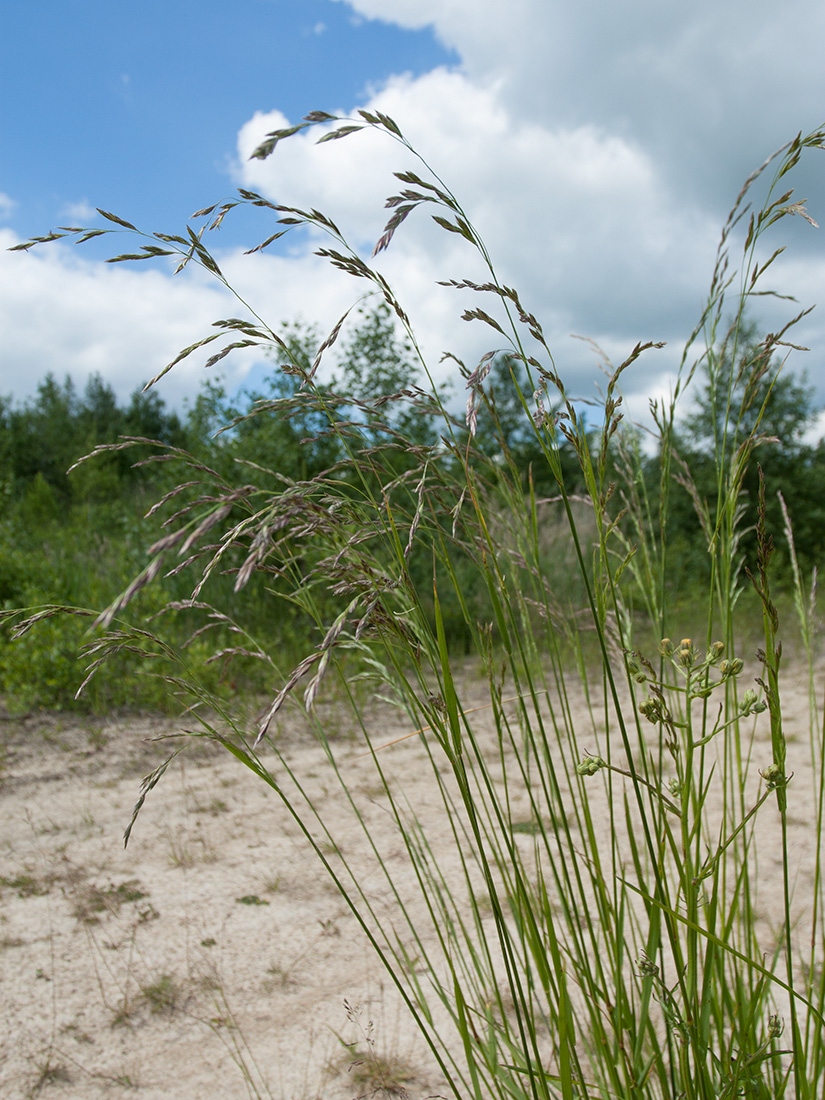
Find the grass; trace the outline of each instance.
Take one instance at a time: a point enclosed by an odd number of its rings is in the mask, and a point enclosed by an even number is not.
[[[0,886],[15,891],[18,897],[26,898],[44,895],[50,890],[50,884],[39,879],[31,873],[22,873],[12,877],[0,877]]]
[[[215,850],[210,840],[201,832],[191,835],[180,830],[175,831],[169,828],[166,832],[166,840],[168,851],[168,859],[170,866],[186,869],[193,867],[199,862],[213,862],[217,857]]]
[[[414,1072],[407,1062],[397,1057],[380,1054],[372,1046],[362,1050],[352,1049],[341,1061],[348,1078],[358,1090],[358,1096],[377,1097],[407,1097],[408,1093],[405,1087],[414,1076]]]
[[[82,1078],[102,1083],[107,1088],[115,1087],[122,1092],[141,1088],[139,1077],[135,1072],[107,1073],[90,1071],[75,1059],[67,1055],[60,1055],[55,1050],[49,1049],[36,1059],[31,1083],[24,1094],[28,1098],[34,1098],[53,1086],[68,1085],[77,1086],[77,1073],[72,1074],[72,1070],[79,1071]],[[90,1038],[84,1036],[82,1041],[93,1042]]]
[[[87,924],[96,924],[105,915],[118,913],[124,904],[135,903],[149,897],[136,878],[116,884],[112,883],[105,887],[100,887],[92,883],[85,883],[78,890],[74,898],[72,910],[76,919]]]
[[[379,253],[415,207],[437,208],[439,225],[465,239],[488,267],[485,283],[459,285],[490,309],[469,309],[464,318],[491,329],[491,350],[473,370],[461,368],[469,397],[465,420],[445,407],[402,307],[381,272],[364,261],[323,214],[282,209],[251,193],[199,213],[209,230],[245,203],[320,231],[331,243],[319,253],[380,295],[404,327],[430,387],[368,395],[332,392],[246,301],[245,317],[216,323],[235,340],[276,348],[302,388],[247,415],[313,413],[319,430],[337,435],[344,457],[314,478],[278,483],[243,465],[236,486],[203,469],[204,492],[171,515],[146,569],[97,620],[98,634],[86,651],[91,664],[133,643],[186,706],[191,739],[219,744],[281,799],[308,848],[340,892],[425,1042],[443,1095],[508,1100],[731,1100],[739,1096],[815,1099],[825,1091],[825,903],[819,847],[825,822],[825,754],[816,685],[815,586],[794,563],[794,626],[780,616],[773,590],[773,540],[784,538],[793,559],[792,516],[785,532],[766,529],[768,485],[760,483],[755,558],[742,563],[743,478],[756,457],[771,388],[754,418],[750,403],[801,313],[764,341],[728,390],[716,452],[716,495],[704,499],[676,450],[679,411],[703,369],[714,379],[742,343],[746,307],[766,277],[765,253],[788,217],[807,215],[785,190],[785,179],[808,149],[825,147],[821,130],[789,142],[746,183],[724,228],[706,307],[687,343],[671,400],[654,402],[656,458],[643,455],[639,434],[621,415],[621,380],[652,344],[640,344],[608,374],[602,407],[587,430],[537,319],[498,277],[492,259],[456,197],[427,165],[402,174]],[[127,618],[130,602],[178,553],[192,584],[191,610],[227,617],[208,603],[213,576],[233,573],[239,591],[256,574],[279,579],[268,595],[302,613],[314,643],[290,673],[237,621],[237,653],[265,660],[280,686],[255,723],[208,687],[180,649]],[[705,543],[709,580],[681,616],[674,613],[668,519],[677,485],[691,492]],[[393,700],[406,717],[437,805],[422,810],[406,801],[399,755],[369,723],[369,692]],[[502,428],[488,378],[502,366],[554,497],[551,507],[535,493],[534,471],[520,468]],[[278,717],[298,693],[326,762],[323,800],[311,795],[318,781],[299,772],[275,732]],[[783,640],[799,632],[809,673],[809,738],[789,744],[783,721]],[[375,769],[367,794],[347,783],[349,739],[335,738],[318,703],[328,682],[339,684],[356,738]],[[364,1095],[403,1095],[406,1069],[379,1056],[368,1028],[351,1064]],[[804,805],[819,839],[805,896],[795,896],[789,796],[793,811]],[[201,237],[146,236],[153,253],[200,265],[226,284],[206,245]],[[457,621],[485,675],[483,703],[450,642]],[[355,128],[371,127],[413,152],[392,119],[362,113]],[[371,824],[376,790],[395,827],[390,848]],[[166,770],[167,760],[145,779],[132,822]],[[352,133],[349,122],[312,114],[305,125],[332,124],[336,138]],[[176,987],[165,975],[152,994],[165,1011]],[[756,181],[768,183],[765,204],[751,214],[747,202]],[[779,852],[779,886],[763,878],[772,852]],[[266,157],[288,133],[274,133],[254,155]],[[330,822],[332,804],[350,817],[337,833]],[[435,424],[434,441],[415,435],[422,420]],[[434,814],[450,835],[446,846],[435,841]],[[753,606],[760,638],[752,656]],[[37,613],[16,627],[25,636]],[[475,578],[470,602],[462,578]]]
[[[57,1085],[67,1085],[72,1083],[72,1077],[66,1065],[54,1058],[53,1054],[50,1050],[36,1066],[33,1081],[26,1094],[27,1097],[34,1097],[50,1086]]]
[[[361,1007],[344,1001],[348,1020],[357,1034],[357,1038],[349,1043],[338,1035],[342,1050],[340,1057],[331,1061],[329,1068],[330,1073],[345,1076],[348,1082],[358,1090],[357,1097],[384,1098],[400,1097],[404,1100],[408,1097],[406,1086],[417,1079],[416,1069],[412,1062],[398,1051],[380,1048],[376,1036],[376,1028],[372,1019],[364,1022]]]
[[[306,949],[300,951],[290,959],[280,958],[272,961],[266,968],[265,988],[270,989],[286,989],[298,983],[295,975],[300,963],[314,949],[314,944],[310,944]]]
[[[180,1008],[183,995],[181,985],[173,975],[164,972],[152,981],[140,986],[140,994],[143,1001],[148,1007],[152,1014],[171,1014]]]

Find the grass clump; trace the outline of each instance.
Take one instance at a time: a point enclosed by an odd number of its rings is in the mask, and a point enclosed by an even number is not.
[[[91,883],[84,883],[77,892],[73,904],[73,913],[76,919],[86,924],[94,924],[99,922],[102,916],[117,914],[124,904],[135,903],[149,897],[136,878],[116,884],[111,883],[103,888]]]
[[[36,1065],[33,1080],[25,1095],[28,1099],[38,1096],[47,1088],[57,1085],[70,1085],[73,1079],[66,1065],[54,1058],[53,1052],[49,1051]]]
[[[414,1081],[417,1076],[415,1068],[409,1059],[396,1050],[383,1050],[379,1048],[374,1020],[363,1021],[361,1007],[345,1001],[344,1005],[349,1022],[359,1037],[350,1043],[338,1036],[342,1049],[340,1057],[332,1061],[329,1068],[331,1072],[345,1075],[348,1081],[358,1090],[358,1098],[388,1098],[396,1097],[406,1100],[408,1094],[406,1086]]]
[[[164,972],[152,981],[145,984],[140,987],[141,998],[152,1014],[170,1014],[174,1012],[181,1006],[182,998],[182,989],[180,984],[174,976]]]
[[[391,371],[366,388],[353,373],[346,388],[319,384],[317,368],[345,317],[309,359],[249,307],[185,352],[229,335],[213,361],[240,344],[277,348],[288,384],[231,423],[230,433],[261,417],[312,424],[316,439],[336,441],[327,466],[290,479],[237,452],[237,470],[200,469],[198,495],[158,502],[166,524],[141,573],[99,617],[87,653],[92,677],[102,661],[130,647],[150,658],[156,676],[187,705],[192,736],[220,744],[279,798],[360,925],[426,1043],[444,1095],[515,1100],[707,1100],[748,1095],[812,1100],[825,1090],[825,901],[818,846],[805,897],[795,896],[788,801],[805,808],[821,839],[825,815],[825,757],[814,673],[814,595],[795,550],[790,512],[784,539],[809,671],[810,738],[790,745],[783,721],[783,641],[789,630],[777,611],[772,489],[756,462],[792,327],[802,314],[754,344],[744,312],[766,274],[762,239],[790,216],[809,217],[782,181],[808,149],[825,147],[825,131],[796,138],[748,180],[724,228],[707,304],[686,346],[671,401],[654,401],[655,456],[642,450],[639,431],[622,419],[622,379],[654,344],[640,342],[609,375],[601,409],[585,423],[537,318],[497,276],[493,261],[456,197],[419,157],[419,172],[402,171],[378,254],[417,207],[476,250],[487,267],[486,282],[449,281],[484,305],[463,315],[491,331],[491,348],[473,369],[457,365],[468,394],[465,417],[455,415],[432,380],[407,315],[384,276],[353,250],[326,215],[281,207],[252,192],[200,212],[205,232],[147,238],[152,255],[200,265],[226,283],[204,241],[238,205],[254,205],[277,222],[308,225],[329,237],[320,255],[370,287],[404,331],[427,385],[401,385]],[[279,686],[256,721],[209,685],[172,639],[128,620],[129,603],[163,573],[189,578],[190,595],[167,606],[230,629],[235,640],[211,656],[258,660]],[[337,684],[396,830],[389,848],[370,824],[376,789],[354,790],[342,762],[347,751],[317,706],[327,683]],[[368,692],[403,711],[439,808],[411,806],[393,769],[399,751],[370,726]],[[237,594],[258,580],[271,617],[284,605],[313,642],[290,668],[226,597],[226,576]],[[300,773],[275,731],[279,715],[299,696],[325,760],[324,798],[310,794],[319,777]],[[705,376],[714,424],[711,467],[692,465],[679,437],[681,401]],[[702,552],[702,582],[683,617],[674,613],[673,578],[685,549],[676,515],[687,499]],[[364,112],[354,123],[315,112],[301,126],[328,126],[322,141],[373,128],[413,152],[393,120]],[[355,1062],[364,1092],[400,1093],[405,1079],[366,1043]],[[195,460],[169,446],[163,456],[181,470],[181,494]],[[482,703],[465,673],[468,650],[484,673]],[[764,206],[751,213],[745,203],[757,179],[768,183]],[[134,818],[169,764],[166,760],[144,781]],[[764,868],[775,850],[782,870],[779,888],[764,882]],[[55,609],[15,619],[22,637]],[[266,157],[292,130],[271,134],[254,155]],[[436,813],[450,838],[437,846],[431,826]],[[145,443],[128,439],[99,449],[102,455]],[[347,828],[333,829],[331,808],[349,814]],[[753,483],[752,522],[745,526],[745,492]],[[390,911],[377,903],[379,883],[393,899]],[[412,889],[397,874],[399,844]],[[358,853],[369,855],[369,875],[359,873]]]

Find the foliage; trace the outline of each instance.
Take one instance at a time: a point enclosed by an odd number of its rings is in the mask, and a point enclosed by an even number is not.
[[[744,572],[742,559],[744,479],[760,441],[760,416],[750,415],[763,383],[776,390],[773,354],[793,320],[727,389],[726,430],[714,454],[715,500],[703,499],[695,473],[678,456],[677,408],[706,360],[712,384],[726,361],[715,350],[733,279],[748,289],[734,307],[730,363],[745,340],[744,308],[767,268],[757,251],[765,232],[788,216],[808,215],[779,185],[807,148],[825,148],[822,130],[792,141],[748,180],[724,229],[706,310],[687,347],[672,401],[653,405],[659,436],[657,467],[651,469],[621,417],[621,378],[650,345],[639,345],[611,372],[599,417],[589,427],[571,401],[538,320],[498,278],[485,247],[455,196],[429,168],[402,173],[378,254],[417,207],[474,247],[489,267],[487,284],[455,283],[492,304],[463,315],[494,330],[496,345],[466,376],[469,398],[465,425],[450,414],[437,390],[407,386],[369,401],[352,369],[353,394],[318,382],[319,354],[310,361],[253,311],[253,320],[226,319],[193,348],[227,337],[215,360],[240,343],[276,346],[286,378],[268,399],[230,421],[224,446],[239,462],[211,467],[179,447],[158,453],[185,480],[158,505],[168,519],[144,569],[98,618],[96,659],[141,646],[188,710],[194,735],[218,742],[277,796],[356,917],[429,1046],[444,1092],[458,1097],[563,1100],[820,1096],[825,1082],[824,894],[818,848],[806,906],[792,905],[787,796],[810,798],[818,838],[825,814],[822,732],[812,686],[810,739],[791,741],[783,731],[782,633],[772,587],[773,552],[764,479],[757,490],[755,557]],[[167,605],[200,619],[203,631],[227,624],[235,641],[212,656],[260,660],[278,685],[258,722],[188,668],[175,642],[129,621],[130,607],[163,573],[189,579],[191,596]],[[709,567],[701,598],[702,638],[683,637],[670,602],[671,505],[679,479],[694,499]],[[405,312],[382,274],[353,251],[327,216],[280,206],[245,190],[237,199],[198,213],[214,229],[240,204],[254,205],[276,220],[261,248],[294,224],[311,225],[331,238],[321,253],[340,269],[371,284],[404,328],[413,353],[426,369]],[[243,459],[254,421],[277,411],[298,412],[319,428],[317,446],[331,440],[333,464],[297,480]],[[370,826],[374,796],[350,785],[345,762],[314,704],[336,671],[396,830],[387,846]],[[403,773],[368,722],[357,680],[402,708],[432,781],[433,803],[417,808],[405,800]],[[318,804],[274,727],[300,687],[327,763],[324,800]],[[288,610],[312,641],[289,673],[280,671],[277,647],[249,628],[256,618],[242,596],[253,590],[271,620]],[[195,262],[226,283],[199,230],[144,237],[139,251],[114,258],[170,256],[182,267]],[[330,123],[322,142],[371,128],[410,148],[392,119],[364,112],[354,122],[315,112],[299,126],[271,134],[254,155],[264,157],[299,128]],[[448,637],[443,607],[452,599],[486,680],[484,706],[478,708]],[[759,877],[774,832],[782,870],[780,930],[764,927]],[[751,583],[762,617],[761,669],[745,669],[738,598]],[[729,257],[750,185],[775,165],[766,206],[751,216],[739,272]],[[558,502],[539,499],[503,418],[521,406],[521,430]],[[566,524],[564,569],[555,574],[543,515],[559,508]],[[800,619],[812,661],[812,614],[789,539]],[[426,412],[436,431],[404,439],[405,411]],[[452,841],[436,851],[428,826],[434,813],[448,823]],[[9,616],[22,639],[41,625],[42,613]],[[144,783],[126,838],[167,763]],[[574,685],[588,701],[584,713],[571,708]],[[106,214],[123,231],[139,233],[132,224]]]
[[[706,575],[707,551],[696,535],[705,516],[715,525],[721,515],[725,483],[740,465],[741,487],[740,551],[752,568],[756,560],[756,536],[759,466],[773,490],[766,502],[768,528],[782,529],[781,497],[794,519],[797,554],[807,568],[822,560],[825,549],[822,470],[823,448],[806,444],[805,437],[820,410],[813,403],[813,391],[804,380],[783,371],[788,347],[776,336],[759,337],[754,321],[734,322],[718,348],[710,348],[703,362],[692,411],[682,419],[672,440],[685,494],[677,494],[672,506],[670,537],[684,545],[692,570]],[[784,353],[781,361],[776,350]]]
[[[61,386],[48,375],[33,399],[18,407],[5,400],[0,407],[0,451],[5,457],[3,483],[7,505],[0,527],[0,608],[70,604],[83,608],[106,606],[146,564],[146,552],[162,535],[164,519],[206,493],[222,493],[244,470],[266,480],[268,485],[299,484],[329,471],[346,481],[343,461],[353,444],[356,421],[345,443],[332,427],[342,408],[357,413],[358,444],[394,451],[398,473],[404,468],[406,443],[397,447],[396,438],[433,442],[428,420],[404,407],[404,424],[395,423],[394,387],[413,386],[414,370],[409,348],[398,337],[387,309],[362,309],[341,343],[336,370],[310,401],[295,370],[310,371],[322,339],[314,329],[294,323],[283,325],[283,353],[288,369],[273,368],[260,392],[246,391],[231,400],[220,382],[207,381],[181,418],[168,412],[156,391],[134,394],[123,407],[100,377],[92,377],[81,396],[68,377]],[[158,706],[164,700],[157,684],[138,675],[134,662],[98,673],[91,689],[74,699],[83,676],[77,659],[93,615],[63,628],[45,623],[27,647],[14,646],[0,636],[0,689],[9,708],[16,711],[40,707]],[[224,615],[244,615],[248,628],[286,653],[296,648],[295,616],[288,611],[275,622],[255,610],[262,606],[262,585],[257,577],[238,594],[227,579],[212,592]],[[257,689],[260,676],[254,659],[235,665],[230,675],[200,668],[213,687]],[[158,613],[166,602],[191,599],[191,587],[173,575],[161,580],[164,592],[140,607],[144,617]],[[177,470],[187,469],[187,487],[156,512],[154,526],[140,519],[155,499],[174,487]],[[169,635],[183,646],[191,633],[181,608]],[[231,628],[219,619],[212,632],[229,648]],[[282,580],[269,576],[266,584],[287,591]],[[77,462],[80,455],[92,452],[92,460]]]
[[[770,353],[771,339],[760,340],[754,322],[742,323],[738,338],[738,361],[734,370],[734,350],[729,346],[736,336],[735,323],[719,351],[712,348],[704,363],[704,383],[696,396],[695,409],[683,420],[682,431],[693,451],[708,452],[713,455],[734,452],[743,441],[753,434],[758,434],[767,446],[779,446],[791,454],[799,454],[803,448],[803,436],[818,411],[812,405],[813,389],[791,376],[780,373],[782,366]]]
[[[69,376],[61,384],[49,373],[38,386],[36,397],[16,408],[8,399],[0,401],[0,451],[5,486],[13,498],[24,494],[31,482],[39,478],[49,486],[58,501],[101,499],[113,491],[121,491],[124,481],[132,491],[141,474],[124,456],[113,454],[92,472],[73,480],[66,474],[79,457],[100,443],[114,442],[119,436],[145,437],[173,444],[182,442],[183,430],[177,415],[167,413],[159,394],[135,392],[125,407],[119,406],[113,390],[97,374],[90,377],[82,395],[78,395]]]

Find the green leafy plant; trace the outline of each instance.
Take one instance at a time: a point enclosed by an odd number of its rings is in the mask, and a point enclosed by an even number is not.
[[[345,324],[343,317],[310,360],[245,302],[153,379],[199,348],[222,340],[210,363],[239,346],[276,347],[296,385],[244,417],[303,415],[336,441],[333,464],[296,479],[275,479],[240,460],[238,474],[201,468],[198,496],[160,503],[171,512],[142,572],[98,618],[93,663],[135,645],[189,710],[191,734],[220,744],[277,795],[357,919],[428,1046],[441,1091],[463,1097],[662,1100],[821,1095],[825,1083],[822,879],[817,865],[809,898],[792,897],[788,792],[811,798],[811,818],[821,837],[825,810],[822,731],[812,718],[810,742],[790,745],[783,727],[781,624],[771,590],[772,544],[764,480],[757,503],[756,558],[743,563],[742,496],[774,387],[777,353],[801,313],[744,358],[742,385],[727,385],[724,422],[742,427],[732,451],[724,434],[715,454],[714,494],[704,493],[677,449],[677,409],[704,362],[716,379],[746,338],[745,309],[771,267],[761,250],[786,217],[811,218],[782,183],[806,150],[825,147],[825,131],[818,130],[785,146],[748,180],[724,228],[707,305],[685,350],[671,401],[653,403],[658,449],[653,479],[636,431],[622,420],[621,379],[652,344],[639,344],[610,374],[599,416],[585,424],[536,317],[498,277],[492,259],[457,198],[419,156],[420,172],[402,171],[376,255],[417,209],[466,241],[487,264],[487,282],[448,281],[488,307],[466,309],[465,320],[489,326],[494,344],[473,370],[457,365],[469,393],[465,418],[453,414],[434,384],[405,311],[381,271],[350,248],[333,221],[321,213],[278,205],[253,192],[198,212],[184,235],[147,235],[107,212],[107,229],[57,231],[36,241],[127,233],[144,242],[113,260],[158,257],[200,266],[228,285],[205,240],[237,206],[255,206],[272,222],[259,251],[295,225],[311,226],[329,239],[318,253],[378,295],[402,329],[428,385],[370,395],[353,374],[351,391],[318,383],[318,364]],[[278,689],[255,725],[192,669],[172,642],[128,620],[130,601],[164,571],[190,577],[191,596],[169,605],[231,626],[236,639],[220,656],[258,659],[280,680]],[[679,550],[668,541],[673,492],[687,487],[700,527],[709,575],[697,609],[702,635],[689,636],[670,612],[670,578]],[[313,643],[288,674],[243,618],[223,609],[220,576],[229,574],[238,593],[261,576],[272,616],[286,605]],[[326,681],[349,706],[395,829],[390,845],[371,824],[372,799],[351,786],[338,742],[319,715]],[[296,702],[298,689],[326,764],[327,793],[321,801],[275,732],[278,713]],[[294,132],[323,125],[322,142],[373,129],[414,153],[393,119],[364,111],[352,121],[315,111],[297,127],[271,133],[254,155],[265,157]],[[391,747],[370,727],[359,683],[394,702],[409,718],[409,743]],[[414,740],[439,808],[417,809],[404,795],[405,756]],[[764,920],[763,852],[777,836],[782,875],[776,927]],[[756,666],[747,665],[738,601],[751,588],[763,621]],[[486,674],[485,701],[471,703],[457,628]],[[795,557],[799,611],[812,662],[813,636]],[[128,831],[166,768],[168,760],[146,779]],[[772,172],[764,206],[751,214],[746,196]],[[171,446],[163,453],[185,478],[196,460]],[[378,880],[394,899],[389,913],[375,901]],[[412,884],[396,872],[399,838]],[[16,619],[21,637],[36,625],[38,614]],[[503,424],[520,417],[520,447]],[[434,815],[450,837],[446,846],[434,837]],[[536,493],[537,465],[552,494]],[[731,257],[743,232],[742,260]],[[553,566],[563,543],[565,569]]]

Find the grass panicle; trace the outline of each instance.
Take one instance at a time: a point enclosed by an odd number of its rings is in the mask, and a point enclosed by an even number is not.
[[[67,229],[25,243],[126,231],[145,243],[112,259],[196,264],[227,284],[205,242],[236,206],[253,205],[271,222],[257,252],[295,225],[312,226],[331,241],[318,253],[385,301],[419,360],[423,382],[372,403],[318,383],[319,358],[339,334],[337,325],[309,369],[246,301],[250,321],[218,321],[217,332],[186,348],[150,385],[196,349],[229,334],[218,356],[251,343],[273,343],[302,388],[289,399],[313,410],[323,431],[337,437],[343,458],[306,480],[278,482],[239,462],[236,484],[206,468],[197,471],[200,490],[169,515],[144,569],[100,617],[90,668],[126,644],[150,659],[151,670],[185,701],[192,735],[216,740],[280,799],[348,905],[425,1040],[444,1095],[515,1100],[706,1100],[747,1096],[812,1100],[825,1092],[824,886],[819,868],[795,895],[787,831],[788,791],[809,797],[821,838],[825,809],[825,756],[813,674],[815,577],[808,596],[794,557],[796,598],[810,670],[810,742],[788,742],[782,726],[782,623],[771,595],[771,533],[765,529],[765,482],[759,500],[758,561],[742,563],[743,479],[760,446],[776,348],[788,349],[799,311],[719,388],[714,498],[704,495],[678,448],[678,414],[700,368],[724,382],[723,363],[742,345],[746,306],[762,289],[777,252],[763,256],[787,216],[812,220],[784,180],[806,150],[825,146],[823,130],[795,138],[748,179],[723,229],[707,304],[686,346],[671,400],[652,404],[656,459],[622,413],[622,379],[656,343],[640,342],[617,368],[606,362],[607,384],[599,414],[585,421],[535,315],[504,285],[466,210],[387,116],[362,112],[352,121],[315,111],[297,126],[271,133],[252,155],[264,159],[294,133],[317,125],[325,142],[376,129],[417,157],[421,173],[402,172],[374,258],[423,211],[478,252],[487,269],[486,282],[444,281],[488,304],[464,311],[464,320],[488,327],[495,345],[473,369],[462,368],[469,399],[463,418],[443,402],[405,311],[382,272],[349,246],[333,221],[319,212],[279,206],[252,192],[198,212],[186,235],[145,234],[111,214],[106,230]],[[299,610],[315,643],[291,669],[236,620],[237,643],[214,658],[253,657],[269,664],[274,690],[257,720],[210,691],[159,633],[120,625],[138,591],[168,569],[189,578],[196,631],[231,618],[208,600],[217,576],[228,573],[238,590],[262,574],[272,606]],[[680,551],[669,542],[669,515],[681,484],[692,498],[710,566],[706,590],[687,627],[673,613],[671,577]],[[344,756],[314,709],[329,682],[337,685],[374,767],[379,800],[396,827],[390,845],[374,830],[370,797],[351,786]],[[328,794],[320,804],[274,732],[276,713],[292,705],[307,709],[326,758]],[[364,686],[403,709],[413,734],[390,747],[370,725]],[[356,1066],[364,1092],[403,1095],[404,1072],[386,1070],[368,1038]],[[510,404],[541,460],[524,469],[503,426],[505,411],[495,367],[503,363]],[[762,610],[764,639],[754,667],[740,613],[748,565]],[[775,838],[784,873],[780,928],[766,920],[763,869]],[[406,801],[402,773],[411,766],[431,769],[433,798],[425,808]],[[450,632],[456,620],[484,677],[482,697]],[[423,407],[438,429],[431,439],[415,438],[410,427]],[[182,493],[196,460],[169,447],[163,455],[180,466]],[[348,830],[334,834],[326,816],[332,801],[349,812]],[[450,845],[433,846],[432,814],[448,824]],[[758,212],[748,206],[756,181],[767,183],[767,197]],[[135,813],[164,772],[146,778]],[[178,507],[174,489],[157,507]],[[355,852],[370,856],[367,880]],[[536,493],[539,473],[553,492]]]

